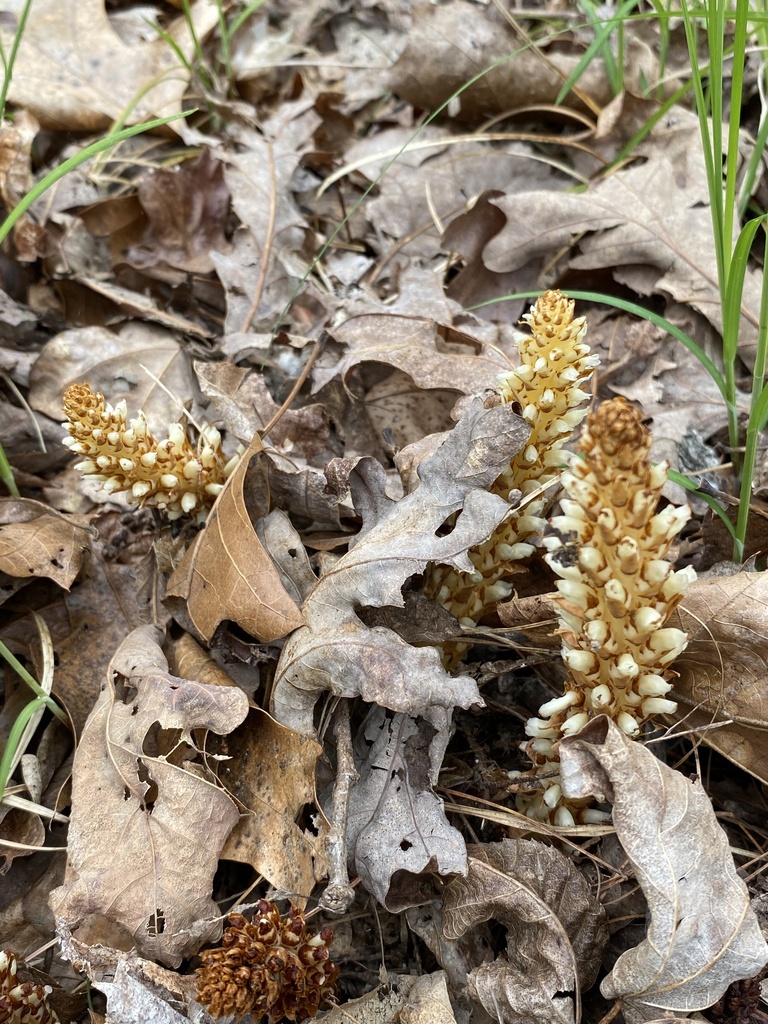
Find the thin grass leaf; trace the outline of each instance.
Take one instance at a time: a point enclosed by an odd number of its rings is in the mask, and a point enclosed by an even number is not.
[[[10,52],[7,58],[3,54],[3,62],[4,70],[2,88],[0,92],[0,122],[4,119],[8,92],[12,78],[14,65],[31,8],[32,0],[25,0],[14,36]]]
[[[232,22],[229,29],[230,40],[249,17],[264,4],[265,0],[253,0]]]
[[[555,105],[560,105],[580,79],[586,70],[593,62],[598,53],[602,53],[606,62],[606,72],[613,87],[614,82],[620,83],[622,76],[617,70],[610,46],[610,35],[624,20],[637,4],[637,0],[626,0],[611,17],[605,20],[594,17],[593,13],[589,8],[586,12],[593,26],[602,24],[602,28],[597,29],[595,36],[577,64],[564,83],[555,101]],[[620,91],[620,84],[614,90],[614,95]],[[611,66],[605,54],[609,55]]]
[[[669,468],[667,474],[669,479],[693,493],[707,504],[714,513],[719,517],[726,527],[731,538],[735,541],[736,535],[736,528],[728,516],[726,509],[717,501],[715,497],[700,489],[700,485],[684,474]]]
[[[124,129],[92,144],[62,163],[42,179],[24,196],[0,225],[0,243],[4,240],[13,226],[32,204],[54,184],[71,171],[83,164],[92,157],[129,138],[152,129],[189,116],[195,111],[191,110],[150,121]]]
[[[744,555],[753,477],[756,464],[760,435],[768,410],[768,389],[765,385],[766,367],[768,360],[768,276],[764,272],[761,293],[760,323],[753,374],[751,407],[747,426],[739,505],[734,542],[734,561],[742,561]],[[764,229],[764,268],[768,259],[768,234],[765,230],[765,217],[759,219]]]
[[[49,696],[36,680],[11,652],[4,643],[0,640],[0,655],[30,688],[69,729],[70,725],[69,719],[53,698]]]
[[[735,449],[738,442],[738,421],[736,371],[736,364],[740,330],[741,306],[745,276],[752,244],[758,229],[765,219],[764,216],[753,219],[746,224],[740,233],[729,262],[728,280],[722,297],[723,341],[723,359],[724,373],[727,395],[726,399],[731,445]],[[739,466],[734,452],[734,465]]]
[[[723,376],[712,361],[690,336],[669,321],[655,313],[635,303],[602,293],[569,289],[568,294],[570,298],[593,302],[619,309],[646,320],[661,328],[674,337],[697,358],[714,382],[724,399],[726,399],[725,382]],[[468,307],[470,311],[504,301],[538,297],[540,290],[505,295]]]
[[[7,783],[12,771],[12,767],[19,749],[24,732],[28,723],[45,706],[45,702],[39,698],[35,698],[22,708],[11,727],[4,751],[0,763],[0,801],[4,795]]]
[[[20,496],[18,488],[16,484],[12,469],[5,453],[4,448],[0,444],[0,478],[11,496],[16,497]]]
[[[739,160],[739,136],[741,125],[741,111],[747,32],[747,18],[749,7],[747,0],[736,0],[735,35],[732,51],[732,63],[728,131],[728,142],[725,181],[723,243],[729,246],[733,236],[734,220],[736,209],[736,191]]]

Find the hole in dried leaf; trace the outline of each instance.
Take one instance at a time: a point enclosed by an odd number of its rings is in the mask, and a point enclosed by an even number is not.
[[[435,537],[443,537],[448,536],[453,533],[460,519],[463,510],[461,510],[457,513],[452,513],[435,531]]]
[[[157,908],[154,914],[150,915],[147,924],[147,934],[150,936],[156,936],[164,933],[165,927],[165,918],[164,913],[161,908]]]
[[[140,782],[146,785],[146,791],[142,798],[142,807],[147,813],[151,814],[158,795],[158,788],[145,762],[140,757],[137,761],[137,776]]]

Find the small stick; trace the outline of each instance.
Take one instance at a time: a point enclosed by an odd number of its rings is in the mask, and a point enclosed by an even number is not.
[[[348,699],[342,699],[336,709],[334,723],[334,734],[336,741],[337,765],[333,796],[333,809],[326,847],[330,864],[330,876],[328,885],[319,900],[320,907],[338,916],[346,911],[354,899],[354,890],[349,880],[345,837],[351,786],[359,777],[354,761],[351,735]]]

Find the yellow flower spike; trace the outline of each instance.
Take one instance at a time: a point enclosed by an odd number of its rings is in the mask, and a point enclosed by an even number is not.
[[[582,406],[590,396],[579,387],[590,377],[599,360],[584,342],[587,327],[584,317],[574,318],[574,302],[557,291],[545,291],[523,319],[532,332],[516,336],[521,365],[498,376],[498,392],[501,403],[518,402],[523,417],[532,428],[527,445],[519,452],[489,490],[508,501],[510,493],[527,495],[555,479],[564,463],[562,448],[586,413]],[[459,573],[441,564],[428,567],[423,588],[464,624],[475,624],[507,595],[499,584],[516,561],[528,557],[535,549],[530,541],[541,533],[546,523],[541,516],[547,500],[543,495],[512,511],[486,542],[468,552],[476,573]],[[465,649],[459,645],[446,660],[455,664]]]
[[[221,450],[221,436],[214,427],[204,427],[199,452],[190,445],[182,423],[170,424],[167,439],[159,441],[154,438],[142,413],[128,424],[126,403],[122,401],[113,406],[99,393],[92,392],[88,382],[69,386],[64,395],[64,405],[67,421],[63,425],[70,432],[63,442],[74,453],[86,457],[75,466],[88,479],[99,481],[108,493],[124,492],[129,504],[162,509],[170,520],[194,513],[199,521],[203,521],[236,461],[225,458]]]
[[[687,645],[687,634],[665,625],[696,573],[689,566],[675,572],[666,559],[672,542],[691,515],[687,506],[654,512],[666,480],[667,464],[650,465],[651,437],[640,412],[621,397],[604,403],[589,419],[581,441],[582,458],[571,457],[569,470],[563,474],[562,485],[568,497],[561,502],[566,514],[552,518],[552,527],[560,533],[545,539],[548,563],[560,579],[557,585],[563,658],[568,668],[565,696],[543,705],[534,721],[535,736],[569,735],[579,731],[593,715],[609,714],[627,736],[638,736],[644,722],[656,714],[675,712],[676,704],[665,697],[674,674],[669,666]],[[561,808],[547,790],[558,783],[557,777],[546,780],[544,791],[517,796],[517,807],[540,821],[546,809]],[[525,748],[538,768],[550,771],[558,761],[556,749],[545,760],[529,741]],[[574,820],[584,816],[584,801],[567,806]]]

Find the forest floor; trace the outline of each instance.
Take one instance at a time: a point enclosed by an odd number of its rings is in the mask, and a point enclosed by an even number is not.
[[[0,960],[0,1021],[41,1021],[181,1022],[250,1014],[412,1024],[708,1020],[714,1023],[768,1021],[759,983],[767,961],[768,765],[768,464],[758,409],[765,312],[762,228],[742,250],[734,315],[724,304],[710,176],[695,90],[684,20],[632,3],[614,23],[596,4],[399,0],[146,2],[33,0],[10,76],[0,137],[0,200],[17,219],[0,230],[0,439],[10,467],[0,503],[0,638],[6,665],[0,724],[0,946],[16,954]],[[765,119],[763,23],[750,25],[733,153],[743,222],[768,208],[766,160],[755,146]],[[118,141],[70,170],[25,207],[34,184],[112,130],[174,115],[175,121]],[[0,20],[6,56],[20,24],[20,3]],[[752,449],[752,487],[739,488]]]

